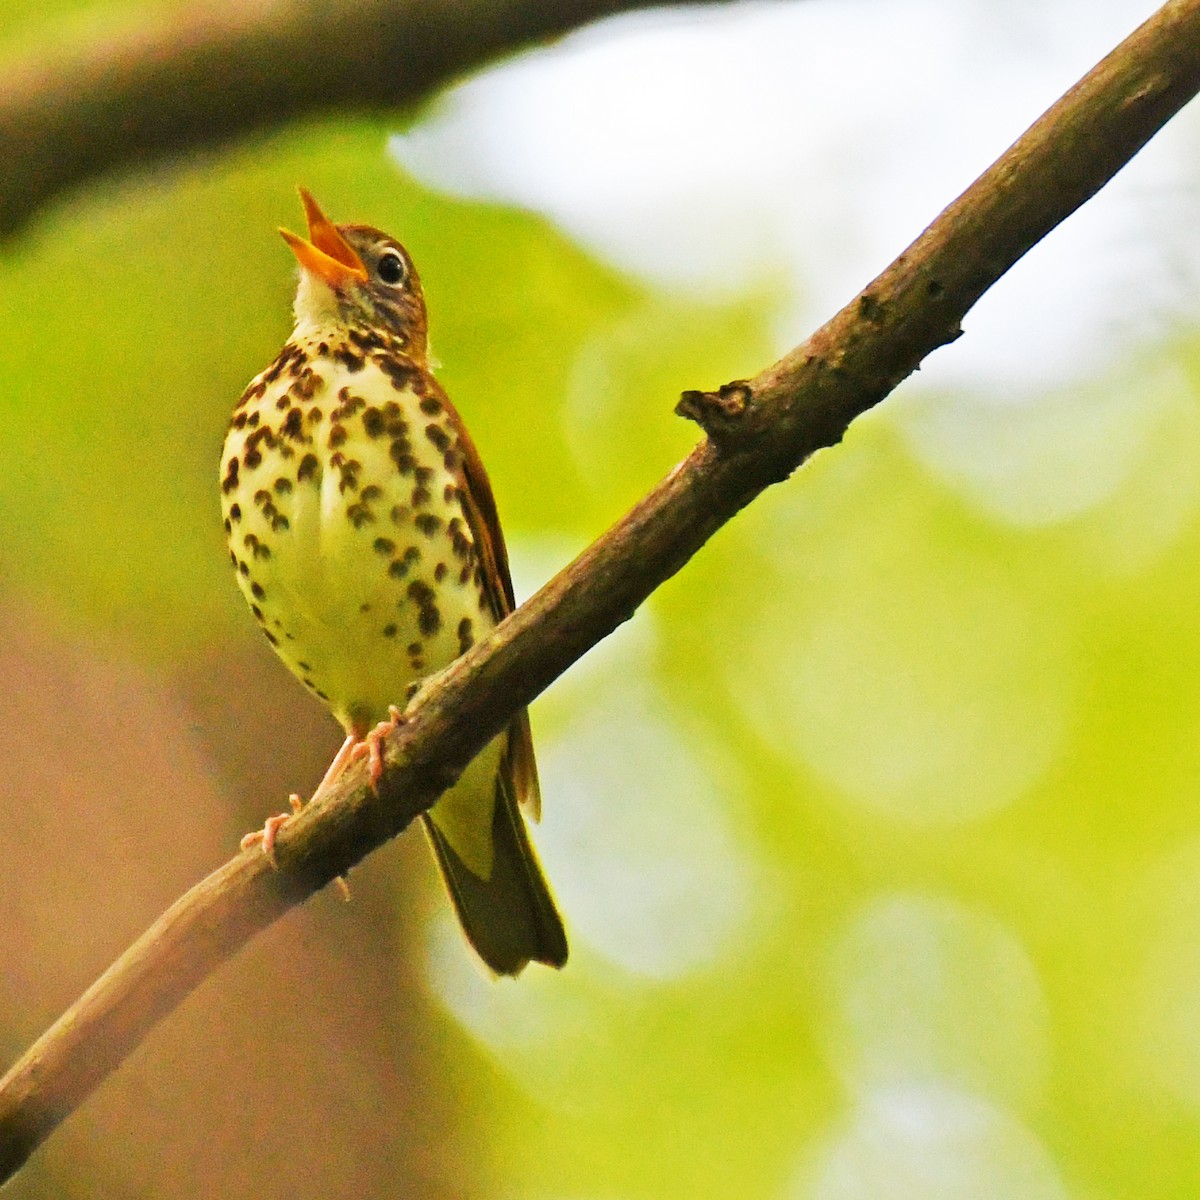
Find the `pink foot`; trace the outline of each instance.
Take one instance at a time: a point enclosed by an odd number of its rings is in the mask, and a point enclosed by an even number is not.
[[[291,817],[299,813],[304,805],[297,794],[293,793],[288,797],[292,811],[271,816],[266,820],[262,829],[250,832],[241,839],[240,846],[244,850],[261,843],[263,849],[273,866],[278,866],[275,855],[275,847],[278,831]]]
[[[376,788],[383,771],[383,761],[381,743],[383,739],[401,725],[407,719],[397,706],[391,704],[388,709],[389,718],[375,726],[365,737],[352,748],[349,758],[356,759],[367,753],[369,761],[369,777],[372,788]]]

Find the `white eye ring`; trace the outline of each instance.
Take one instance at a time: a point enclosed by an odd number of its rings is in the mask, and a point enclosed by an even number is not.
[[[400,255],[393,251],[388,251],[380,257],[376,270],[379,277],[384,283],[391,285],[403,284],[407,273],[404,262]]]

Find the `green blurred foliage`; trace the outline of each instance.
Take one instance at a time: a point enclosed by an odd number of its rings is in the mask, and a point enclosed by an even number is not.
[[[1200,528],[1196,520],[1200,335],[1187,329],[1122,369],[1024,409],[906,389],[724,530],[614,641],[596,651],[534,709],[546,779],[545,856],[575,938],[570,968],[493,985],[477,978],[456,935],[433,923],[427,984],[449,1023],[420,1047],[453,1090],[465,1193],[543,1197],[1194,1196],[1200,1183],[1200,861],[1195,796],[1200,767]],[[243,647],[255,635],[229,575],[218,518],[216,465],[229,408],[286,336],[293,268],[273,226],[299,223],[294,184],[308,185],[336,218],[373,221],[405,239],[424,277],[442,380],[471,425],[490,470],[517,562],[546,573],[616,517],[692,446],[696,432],[671,414],[677,392],[751,374],[771,358],[772,287],[722,307],[657,293],[596,262],[535,216],[436,196],[401,176],[384,155],[384,121],[312,125],[209,160],[97,188],[46,214],[0,261],[0,560],[4,597],[164,678],[223,644]],[[411,1001],[400,993],[387,1020],[402,1023]]]

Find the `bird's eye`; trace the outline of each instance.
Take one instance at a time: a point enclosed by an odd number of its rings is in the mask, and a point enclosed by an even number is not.
[[[406,272],[404,263],[401,257],[395,252],[386,252],[379,260],[377,266],[377,274],[383,282],[392,285],[399,284],[404,280]]]

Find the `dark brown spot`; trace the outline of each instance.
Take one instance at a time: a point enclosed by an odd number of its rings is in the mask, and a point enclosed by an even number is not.
[[[285,393],[278,398],[275,406],[277,410],[281,411],[290,407],[291,403],[289,395]]]
[[[315,478],[318,466],[318,458],[313,454],[309,453],[304,456],[299,465],[297,471],[297,480],[300,482]]]
[[[442,410],[441,402],[434,396],[427,396],[421,399],[419,406],[421,411],[429,415],[435,415]]]
[[[227,535],[231,533],[232,529],[232,522],[227,516],[224,521],[224,528]]]
[[[359,529],[365,524],[373,522],[375,518],[373,513],[368,506],[360,501],[348,506],[346,512],[347,517],[351,522],[355,529]]]
[[[456,485],[452,483],[445,484],[443,495],[445,504],[450,504],[458,499],[459,491]]]
[[[368,437],[375,438],[383,434],[386,422],[381,411],[377,408],[367,408],[363,414],[362,421],[364,430]]]
[[[275,492],[281,495],[292,492],[293,484],[289,478],[281,476],[275,480],[273,487]]]
[[[278,639],[270,630],[264,629],[263,631],[264,635],[272,646],[278,646]]]
[[[255,604],[251,604],[251,610],[255,618],[261,622],[264,620],[262,610]]]
[[[276,532],[288,529],[290,524],[287,518],[281,514],[275,514],[271,519],[272,529]]]
[[[407,573],[410,565],[402,559],[398,559],[391,562],[388,569],[389,575],[394,578],[399,579],[403,578]]]
[[[411,503],[413,507],[419,508],[429,503],[432,497],[428,488],[419,484],[413,490],[411,496]]]
[[[397,630],[397,625],[394,623],[389,623],[382,628],[382,635],[386,638],[392,638],[396,636]]]
[[[269,548],[264,544],[252,533],[247,533],[244,538],[244,546],[253,558],[260,559],[269,558],[270,554]]]
[[[229,513],[230,518],[235,522],[239,522],[242,516],[242,511],[240,505],[235,502],[230,506]]]
[[[389,557],[394,553],[395,547],[395,543],[390,539],[382,537],[377,537],[372,544],[376,552]]]
[[[334,423],[331,427],[328,439],[328,444],[330,448],[336,448],[342,445],[346,442],[348,435],[346,428],[342,424]]]
[[[459,653],[464,654],[474,643],[474,639],[472,623],[470,617],[465,617],[460,620],[457,630],[459,645]]]
[[[398,391],[418,391],[420,384],[420,372],[409,360],[384,354],[375,356],[374,362],[389,378],[394,388]]]
[[[357,491],[359,484],[359,475],[362,464],[357,460],[343,460],[340,455],[335,455],[331,462],[336,466],[340,473],[339,492],[343,494],[347,491]]]
[[[443,464],[447,470],[453,473],[457,471],[461,465],[462,457],[458,450],[451,448],[446,450],[443,456]]]
[[[418,619],[418,625],[422,633],[428,636],[432,636],[441,628],[441,616],[437,607],[432,604],[420,607]]]
[[[332,357],[352,373],[360,370],[364,364],[364,357],[345,344],[336,348],[333,352]]]
[[[270,505],[271,499],[270,493],[265,489],[259,489],[255,491],[253,498],[254,503],[260,507]]]
[[[251,591],[255,598],[261,600],[265,597],[265,592],[261,585],[255,581],[251,581]]]
[[[234,429],[240,430],[245,426],[247,419],[247,414],[243,411],[236,412],[231,424]]]
[[[227,494],[238,486],[239,468],[239,459],[235,456],[230,459],[227,464],[227,473],[222,485],[223,492]]]
[[[434,581],[439,583],[443,581],[447,573],[448,569],[444,562],[440,562],[436,564],[434,571]]]
[[[266,387],[266,380],[263,378],[254,381],[245,389],[235,407],[235,411],[242,408],[252,400],[260,398],[265,393]]]
[[[397,504],[392,507],[390,514],[392,520],[394,524],[399,525],[403,524],[407,519],[412,511],[407,505]]]
[[[302,403],[312,399],[324,382],[323,378],[315,373],[310,367],[305,366],[297,375],[289,390],[289,395]]]
[[[379,499],[382,495],[382,490],[379,486],[371,484],[364,487],[361,491],[361,499],[365,502],[371,502]]]
[[[458,518],[453,518],[448,525],[448,531],[451,541],[453,553],[458,559],[469,559],[473,548],[473,544],[469,536],[463,532],[459,524]]]
[[[274,435],[272,430],[267,425],[256,429],[247,436],[244,445],[247,450],[256,449],[261,441],[270,447],[274,443]]]
[[[313,407],[308,412],[307,417],[310,422],[315,423],[320,423],[323,418],[323,411],[317,407]]]
[[[404,559],[411,565],[417,563],[421,557],[421,553],[418,547],[411,545],[406,548],[404,555]]]
[[[260,465],[262,457],[257,449],[248,449],[245,454],[245,466],[249,469],[253,469]]]
[[[293,407],[289,411],[281,427],[281,432],[283,436],[294,439],[302,438],[302,411],[298,408]]]
[[[436,596],[433,590],[424,580],[414,579],[409,585],[407,591],[408,596],[416,603],[423,606],[432,602]]]
[[[441,426],[435,423],[431,423],[425,427],[425,434],[429,441],[440,451],[445,451],[450,445],[450,440],[449,436]]]
[[[384,343],[382,337],[375,331],[368,329],[353,329],[349,331],[349,339],[358,348],[365,351],[382,347]]]
[[[253,429],[259,425],[261,417],[259,411],[253,411],[250,415],[247,423],[249,428]]]
[[[441,518],[431,513],[420,513],[415,518],[414,522],[418,528],[427,536],[431,537],[439,531],[442,526]]]
[[[301,660],[297,662],[297,666],[302,670],[306,672],[311,671],[311,665],[305,661]]]

